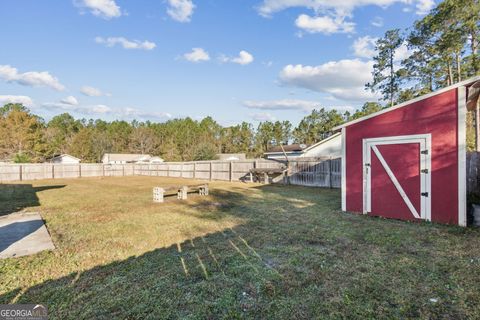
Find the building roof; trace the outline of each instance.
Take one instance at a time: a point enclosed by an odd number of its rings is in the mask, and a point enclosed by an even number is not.
[[[69,157],[76,160],[80,161],[82,160],[78,158],[68,154],[63,154],[59,155],[56,155],[50,158],[49,160],[51,160],[64,157]]]
[[[102,157],[107,157],[108,162],[109,161],[131,161],[148,160],[152,157],[151,156],[147,154],[125,154],[111,153],[107,153]]]
[[[316,143],[309,146],[302,151],[305,152],[314,149],[314,148],[319,146],[329,141],[334,139],[335,138],[340,136],[341,134],[341,132],[336,132],[338,133],[335,133],[329,137],[326,138]]]
[[[409,105],[434,96],[448,91],[462,86],[467,86],[477,81],[480,81],[480,76],[476,76],[471,78],[452,85],[438,90],[418,97],[402,103],[376,112],[357,119],[343,124],[333,128],[332,131],[337,131],[343,128],[354,124],[377,116],[386,113]]]
[[[286,152],[301,152],[305,150],[308,146],[309,145],[303,144],[290,144],[292,145],[287,145],[283,146],[283,148],[285,151]],[[280,146],[276,146],[271,148],[265,152],[266,154],[270,153],[274,153],[283,152],[282,147]]]

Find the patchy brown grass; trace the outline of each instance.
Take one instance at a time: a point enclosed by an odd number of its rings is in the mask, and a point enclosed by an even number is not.
[[[339,190],[215,182],[211,184],[211,197],[192,196],[186,203],[172,198],[161,204],[151,202],[151,187],[191,183],[185,180],[143,177],[124,178],[50,180],[11,185],[0,185],[0,215],[19,210],[39,211],[45,219],[57,249],[32,256],[0,261],[0,303],[24,302],[46,303],[52,318],[256,318],[260,319],[351,318],[480,318],[480,231],[476,229],[443,226],[425,223],[410,223],[341,213],[339,209]]]

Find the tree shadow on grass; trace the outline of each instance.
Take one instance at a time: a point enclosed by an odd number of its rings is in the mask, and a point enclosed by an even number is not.
[[[220,215],[232,215],[241,219],[244,223],[232,228],[223,228],[213,233],[193,237],[183,242],[118,261],[95,267],[89,270],[73,273],[61,278],[47,281],[27,288],[17,288],[0,296],[0,303],[43,303],[48,306],[52,318],[146,318],[183,318],[193,315],[202,318],[222,318],[241,317],[249,314],[258,317],[268,317],[268,311],[262,307],[260,301],[274,295],[279,282],[283,277],[278,269],[278,263],[268,254],[261,253],[261,248],[266,245],[274,245],[275,238],[266,231],[269,225],[262,216],[265,212],[276,209],[270,204],[277,201],[277,197],[284,197],[287,191],[275,186],[260,186],[251,190],[240,187],[229,190],[213,188],[209,197],[198,197],[185,203],[194,210],[184,213],[195,215],[205,219],[219,219]],[[306,201],[308,196],[304,194],[302,199]]]
[[[47,186],[35,187],[31,184],[0,184],[0,216],[7,215],[21,210],[30,207],[35,207],[40,206],[39,197],[38,199],[37,193],[45,190],[62,188],[66,185],[51,185]]]
[[[272,266],[235,229],[226,229],[207,235],[193,238],[183,242],[118,261],[49,281],[24,289],[18,288],[0,296],[0,303],[43,303],[47,305],[52,318],[67,319],[79,319],[144,318],[161,319],[184,318],[190,316],[202,318],[235,318],[249,313],[262,314],[262,310],[256,306],[256,300],[264,294],[273,294],[275,284],[281,277],[278,271]]]

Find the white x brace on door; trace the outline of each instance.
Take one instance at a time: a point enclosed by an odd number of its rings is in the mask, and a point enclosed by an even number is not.
[[[431,134],[420,134],[418,135],[411,135],[375,138],[363,139],[363,213],[366,214],[372,211],[372,205],[371,178],[372,171],[370,166],[372,152],[376,156],[413,216],[418,219],[431,220]],[[396,145],[398,144],[418,144],[420,149],[420,167],[420,195],[420,212],[418,212],[407,195],[382,155],[377,146],[382,145]]]

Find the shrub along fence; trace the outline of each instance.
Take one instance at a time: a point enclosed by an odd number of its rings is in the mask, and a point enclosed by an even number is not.
[[[235,181],[250,181],[250,170],[255,168],[262,169],[270,169],[287,168],[286,162],[260,159],[237,161],[207,161],[185,162],[168,162],[157,164],[35,164],[6,164],[0,165],[0,182],[47,179],[116,176],[147,176],[170,177],[210,180]],[[312,158],[303,158],[288,162],[288,169],[283,177],[274,181],[298,185],[340,188],[340,182],[341,164],[340,159]]]

